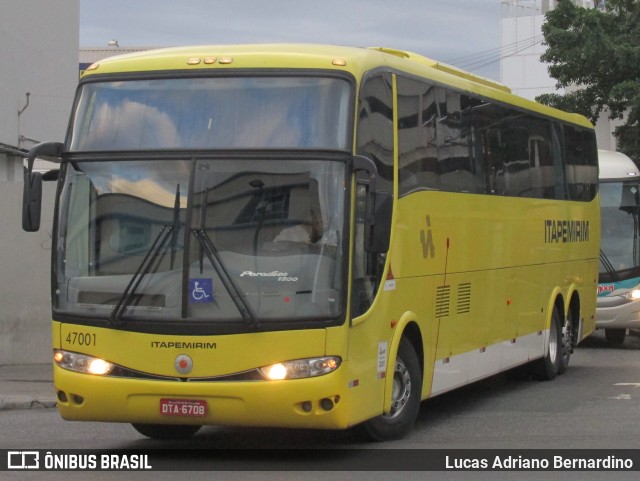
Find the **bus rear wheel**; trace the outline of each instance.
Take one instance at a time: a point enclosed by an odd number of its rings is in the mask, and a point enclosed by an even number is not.
[[[415,349],[409,340],[403,337],[400,343],[394,369],[391,406],[390,411],[366,422],[363,426],[371,439],[378,441],[385,441],[399,439],[409,433],[418,415],[420,407],[422,386],[422,373],[420,365]]]
[[[561,330],[560,359],[558,374],[563,374],[567,369],[569,365],[570,357],[573,351],[573,329],[574,325],[572,312],[570,311],[566,318]]]
[[[175,425],[153,424],[132,423],[132,426],[141,434],[147,437],[155,439],[187,439],[194,435],[202,426],[196,425]]]
[[[552,315],[549,331],[547,350],[546,355],[541,359],[537,361],[534,367],[534,375],[541,380],[552,380],[556,377],[560,370],[563,362],[562,358],[564,355],[564,346],[560,316],[556,308],[554,309]],[[568,357],[565,362],[568,366]]]

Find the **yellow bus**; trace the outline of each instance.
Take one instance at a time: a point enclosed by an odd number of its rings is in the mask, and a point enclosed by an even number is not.
[[[41,143],[28,153],[22,228],[37,230],[42,176],[32,170],[35,157],[60,160],[53,235],[52,290],[54,379],[59,411],[63,419],[131,423],[142,435],[160,438],[189,437],[203,425],[267,426],[336,429],[362,425],[374,440],[395,439],[408,434],[423,400],[516,366],[530,364],[540,378],[551,379],[566,370],[573,347],[594,330],[599,248],[598,166],[594,131],[587,120],[516,97],[506,87],[407,52],[381,48],[370,49],[311,45],[247,45],[172,48],[111,58],[92,65],[81,77],[65,143]]]

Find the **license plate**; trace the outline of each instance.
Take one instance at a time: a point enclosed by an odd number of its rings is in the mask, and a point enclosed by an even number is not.
[[[203,400],[171,399],[163,398],[160,401],[160,414],[167,416],[198,417],[203,417],[207,415],[207,402]]]

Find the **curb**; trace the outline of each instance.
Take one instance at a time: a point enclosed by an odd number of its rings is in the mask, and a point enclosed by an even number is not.
[[[57,403],[54,399],[47,399],[41,400],[26,396],[5,396],[0,398],[0,411],[11,410],[43,409],[55,408]]]

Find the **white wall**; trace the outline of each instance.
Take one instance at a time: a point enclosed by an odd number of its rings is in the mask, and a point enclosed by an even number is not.
[[[51,362],[50,255],[54,184],[45,182],[41,230],[36,233],[23,233],[21,225],[22,183],[22,157],[17,149],[27,149],[39,141],[63,141],[78,76],[79,24],[79,0],[0,0],[0,143],[8,146],[0,155],[0,217],[2,224],[0,231],[0,365],[10,364]],[[17,112],[26,104],[25,92],[30,92],[29,105],[20,117]]]
[[[0,231],[0,282],[0,365],[51,362],[52,353],[51,336],[50,274],[51,270],[51,231],[53,207],[51,202],[43,205],[41,230],[35,233],[22,232],[21,213],[22,183],[0,182],[2,198],[12,200],[0,202],[0,217],[2,224]],[[52,199],[55,186],[53,182],[45,182],[44,187],[45,198]]]

